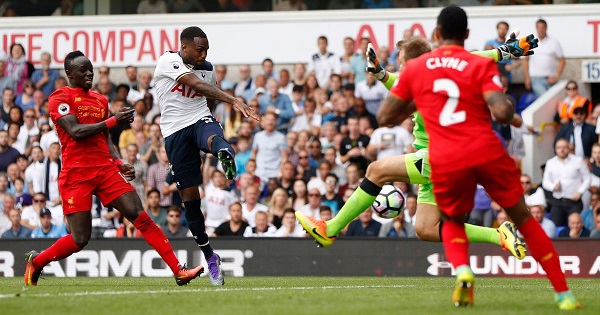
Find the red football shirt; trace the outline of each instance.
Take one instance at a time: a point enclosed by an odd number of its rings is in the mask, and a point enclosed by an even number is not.
[[[63,116],[72,114],[77,116],[79,124],[91,124],[100,122],[108,118],[109,112],[108,102],[105,96],[93,91],[84,92],[81,88],[62,87],[51,94],[49,98],[49,108],[50,116],[55,126],[61,145],[62,158],[63,168],[76,167],[97,167],[112,164],[113,158],[109,152],[105,133],[100,133],[85,139],[77,141],[72,138],[65,130],[61,128],[57,121]]]
[[[486,91],[502,91],[502,85],[497,67],[492,59],[473,55],[460,46],[449,45],[441,47],[408,62],[400,77],[399,82],[390,92],[404,101],[414,100],[418,111],[422,114],[426,130],[430,137],[430,162],[433,170],[454,171],[485,163],[501,157],[504,152],[500,139],[492,130],[490,110],[482,95]]]

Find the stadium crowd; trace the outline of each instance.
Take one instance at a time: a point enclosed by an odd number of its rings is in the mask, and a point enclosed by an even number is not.
[[[334,217],[360,182],[370,161],[413,151],[412,121],[408,119],[397,127],[378,126],[375,114],[388,91],[374,76],[366,72],[365,49],[370,39],[362,38],[358,44],[350,37],[344,38],[343,53],[329,52],[327,37],[316,38],[316,54],[307,57],[307,62],[279,68],[268,57],[262,61],[260,73],[252,74],[250,65],[239,65],[239,80],[228,81],[226,65],[217,65],[214,69],[219,87],[224,91],[243,100],[261,114],[260,122],[244,118],[227,103],[217,104],[212,113],[224,128],[225,136],[236,151],[237,177],[234,181],[227,180],[216,158],[206,154],[200,188],[208,235],[215,236],[304,237],[304,233],[294,216],[294,211],[300,211],[309,216],[326,219]],[[58,192],[57,178],[61,168],[60,145],[53,125],[48,116],[48,97],[54,90],[67,84],[67,80],[60,71],[50,68],[51,55],[43,52],[40,66],[36,68],[27,60],[23,45],[14,42],[7,53],[0,52],[0,88],[2,92],[0,130],[0,233],[3,238],[31,237],[54,238],[69,233],[62,214],[63,201]],[[534,185],[526,173],[521,178],[527,204],[550,237],[600,237],[600,147],[598,143],[600,107],[578,93],[578,83],[570,80],[566,87],[567,97],[557,105],[556,121],[562,125],[555,142],[556,156],[546,162],[543,182]],[[125,69],[126,81],[111,82],[109,66],[99,66],[94,89],[108,98],[112,114],[125,107],[135,108],[136,116],[129,126],[119,125],[110,129],[111,140],[117,145],[123,160],[135,167],[136,179],[131,182],[140,196],[146,211],[169,237],[189,237],[181,199],[170,177],[169,164],[159,123],[160,113],[151,72],[130,65]],[[541,45],[528,60],[499,64],[506,90],[510,92],[510,73],[523,64],[527,87],[537,95],[542,94],[561,77],[564,61],[559,43],[546,37],[546,22],[540,19],[536,24]],[[345,236],[415,237],[416,185],[393,183],[406,194],[406,211],[394,219],[384,220],[367,210],[343,232]],[[93,210],[95,237],[140,237],[131,223],[96,200]],[[470,223],[491,227],[499,225],[507,219],[506,214],[481,188],[476,195]],[[493,124],[518,165],[525,155],[522,138],[525,134],[538,132],[534,127]],[[389,71],[397,71],[397,49],[379,48],[378,53],[383,66]],[[482,45],[495,47],[506,40],[508,23],[498,22],[497,37]],[[545,82],[536,81],[538,76],[553,77]],[[540,74],[540,67],[553,72]],[[413,35],[405,32],[405,41]],[[155,4],[163,1],[141,1]]]

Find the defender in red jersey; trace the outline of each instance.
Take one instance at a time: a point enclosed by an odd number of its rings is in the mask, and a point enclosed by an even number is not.
[[[51,118],[56,127],[62,149],[62,161],[63,167],[59,175],[58,183],[60,195],[63,200],[63,211],[67,218],[71,233],[57,240],[51,247],[40,253],[33,251],[26,254],[26,268],[24,279],[26,285],[36,285],[43,268],[52,261],[59,261],[84,248],[90,239],[92,229],[91,218],[92,195],[97,195],[103,204],[115,208],[138,229],[149,244],[156,250],[173,272],[178,285],[187,284],[202,273],[203,267],[199,266],[192,269],[180,264],[164,234],[144,211],[139,197],[128,181],[136,178],[133,167],[120,161],[116,150],[109,137],[108,129],[120,123],[128,123],[133,121],[134,109],[124,109],[109,119],[108,100],[100,94],[90,90],[93,78],[93,66],[87,57],[78,50],[68,54],[65,59],[64,67],[71,86],[58,89],[49,97],[49,109]]]
[[[543,267],[554,288],[557,306],[561,309],[578,309],[580,305],[569,290],[554,246],[525,206],[519,181],[519,171],[500,143],[499,138],[492,132],[490,110],[498,121],[507,123],[513,118],[514,109],[502,92],[502,84],[495,64],[491,60],[469,54],[464,48],[464,40],[468,37],[467,16],[464,10],[454,5],[443,9],[438,17],[435,34],[441,45],[438,49],[408,62],[392,92],[384,101],[378,115],[379,125],[387,125],[395,119],[382,114],[395,111],[401,114],[416,108],[422,115],[430,137],[430,151],[431,177],[437,202],[446,219],[442,227],[443,242],[447,258],[457,270],[457,280],[452,302],[457,306],[469,306],[473,304],[474,275],[469,265],[468,242],[464,227],[466,216],[473,207],[474,195],[477,183],[483,185],[491,198],[504,208],[523,235],[530,248],[532,255]]]

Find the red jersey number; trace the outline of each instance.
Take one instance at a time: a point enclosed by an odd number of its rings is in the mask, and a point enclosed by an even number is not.
[[[440,125],[445,127],[451,125],[459,123],[466,121],[466,113],[464,110],[456,111],[459,101],[460,95],[460,91],[458,86],[453,80],[444,78],[445,79],[438,79],[434,80],[433,85],[433,92],[437,93],[442,91],[447,92],[448,98],[440,114],[439,119]]]

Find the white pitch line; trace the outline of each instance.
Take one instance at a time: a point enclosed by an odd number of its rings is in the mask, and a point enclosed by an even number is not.
[[[393,288],[412,288],[417,287],[414,285],[374,285],[370,286],[333,286],[311,287],[267,287],[245,288],[203,288],[187,290],[175,290],[171,289],[157,290],[139,290],[117,291],[90,291],[66,293],[36,293],[28,294],[25,290],[23,293],[15,294],[0,294],[0,299],[12,298],[47,297],[67,297],[90,296],[115,295],[155,294],[166,293],[186,293],[209,292],[227,292],[250,291],[266,291],[289,290],[328,290],[351,289]]]

